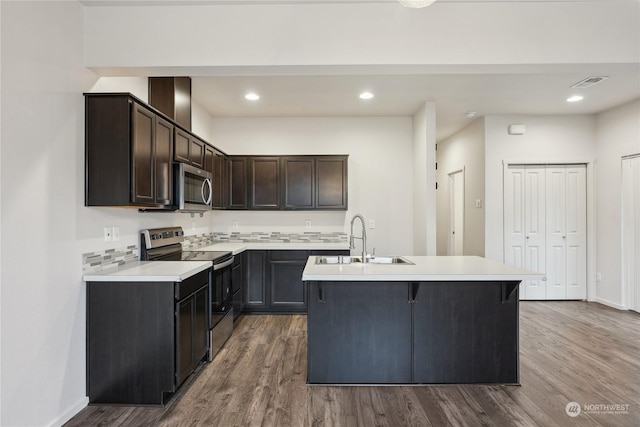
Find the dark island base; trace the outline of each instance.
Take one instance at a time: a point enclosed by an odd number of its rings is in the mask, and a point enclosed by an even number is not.
[[[308,384],[519,384],[518,282],[486,281],[454,282],[314,282],[307,282],[309,299],[308,314]]]

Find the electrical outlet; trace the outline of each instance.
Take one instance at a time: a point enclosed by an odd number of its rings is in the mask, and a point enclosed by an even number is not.
[[[482,207],[482,203],[480,199],[477,199],[475,202],[475,206],[476,208],[480,208]]]
[[[369,222],[369,228],[371,229],[375,229],[375,219],[370,219]]]
[[[599,282],[603,281],[602,280],[602,274],[598,272],[596,275],[596,280]]]
[[[239,226],[238,221],[232,221],[232,229],[234,229],[234,230],[239,228]]]
[[[107,242],[111,242],[112,240],[112,227],[104,227],[104,241]]]
[[[305,228],[309,229],[310,227],[311,229],[311,222],[310,220],[306,220],[305,223]]]
[[[118,226],[114,226],[112,229],[112,239],[115,243],[116,242],[120,240],[120,229]]]

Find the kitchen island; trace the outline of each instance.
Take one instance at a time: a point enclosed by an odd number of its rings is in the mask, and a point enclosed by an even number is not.
[[[479,257],[403,257],[406,262],[401,264],[347,263],[316,263],[317,256],[308,258],[303,274],[308,300],[308,384],[462,384],[466,383],[519,384],[519,376],[518,285],[524,279],[541,279],[543,275]]]

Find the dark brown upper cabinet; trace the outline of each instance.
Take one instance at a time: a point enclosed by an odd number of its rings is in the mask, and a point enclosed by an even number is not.
[[[177,162],[186,163],[194,166],[198,168],[204,169],[204,165],[205,147],[207,144],[191,134],[179,128],[175,128],[174,159]]]
[[[226,208],[225,199],[226,201],[226,190],[228,183],[226,168],[225,155],[221,152],[206,144],[205,149],[204,169],[212,175],[213,192],[212,199],[212,209],[222,209]]]
[[[228,204],[228,209],[248,209],[248,183],[247,178],[248,170],[247,166],[248,160],[246,157],[230,156],[226,162],[228,167],[228,175],[229,179],[228,186],[229,191]]]
[[[128,94],[85,94],[85,206],[125,206],[166,209],[172,206],[172,169],[174,125]]]
[[[283,208],[293,210],[323,209],[328,210],[346,210],[348,206],[347,184],[348,156],[295,156],[295,157],[282,157],[282,166],[284,181],[283,195],[284,201]]]
[[[229,187],[231,192],[238,195],[231,197],[232,201],[228,207],[235,209],[270,210],[276,209],[285,210],[346,210],[348,206],[348,175],[348,156],[302,156],[272,156],[246,157],[230,156],[231,162],[235,170],[230,176],[231,183]],[[250,203],[232,203],[247,195]],[[245,176],[240,170],[248,165]],[[241,183],[245,179],[247,184],[243,189]]]
[[[280,209],[280,180],[279,176],[280,166],[280,157],[249,157],[250,170],[249,179],[250,209]]]
[[[346,210],[348,207],[348,156],[324,156],[316,158],[316,169],[315,174],[316,188],[315,209],[340,210]]]
[[[314,209],[315,205],[315,194],[316,190],[315,173],[315,158],[304,156],[298,156],[294,157],[281,157],[282,175],[284,183],[283,188],[283,208],[293,210],[298,209],[303,210]]]
[[[192,118],[191,109],[191,77],[149,77],[148,82],[149,104],[166,115],[175,122],[187,130],[191,131]]]

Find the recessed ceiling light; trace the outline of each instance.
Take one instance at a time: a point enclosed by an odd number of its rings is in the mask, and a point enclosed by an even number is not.
[[[570,102],[577,102],[583,100],[583,96],[577,95],[575,95],[570,97],[565,101]]]
[[[359,95],[360,99],[366,100],[371,99],[374,97],[374,94],[370,92],[366,91],[364,92],[363,92]]]
[[[474,111],[470,111],[466,112],[466,117],[469,118],[473,118],[475,117],[477,113]]]
[[[252,92],[245,94],[245,99],[253,101],[259,100],[260,98],[261,97],[257,94],[253,92]]]

